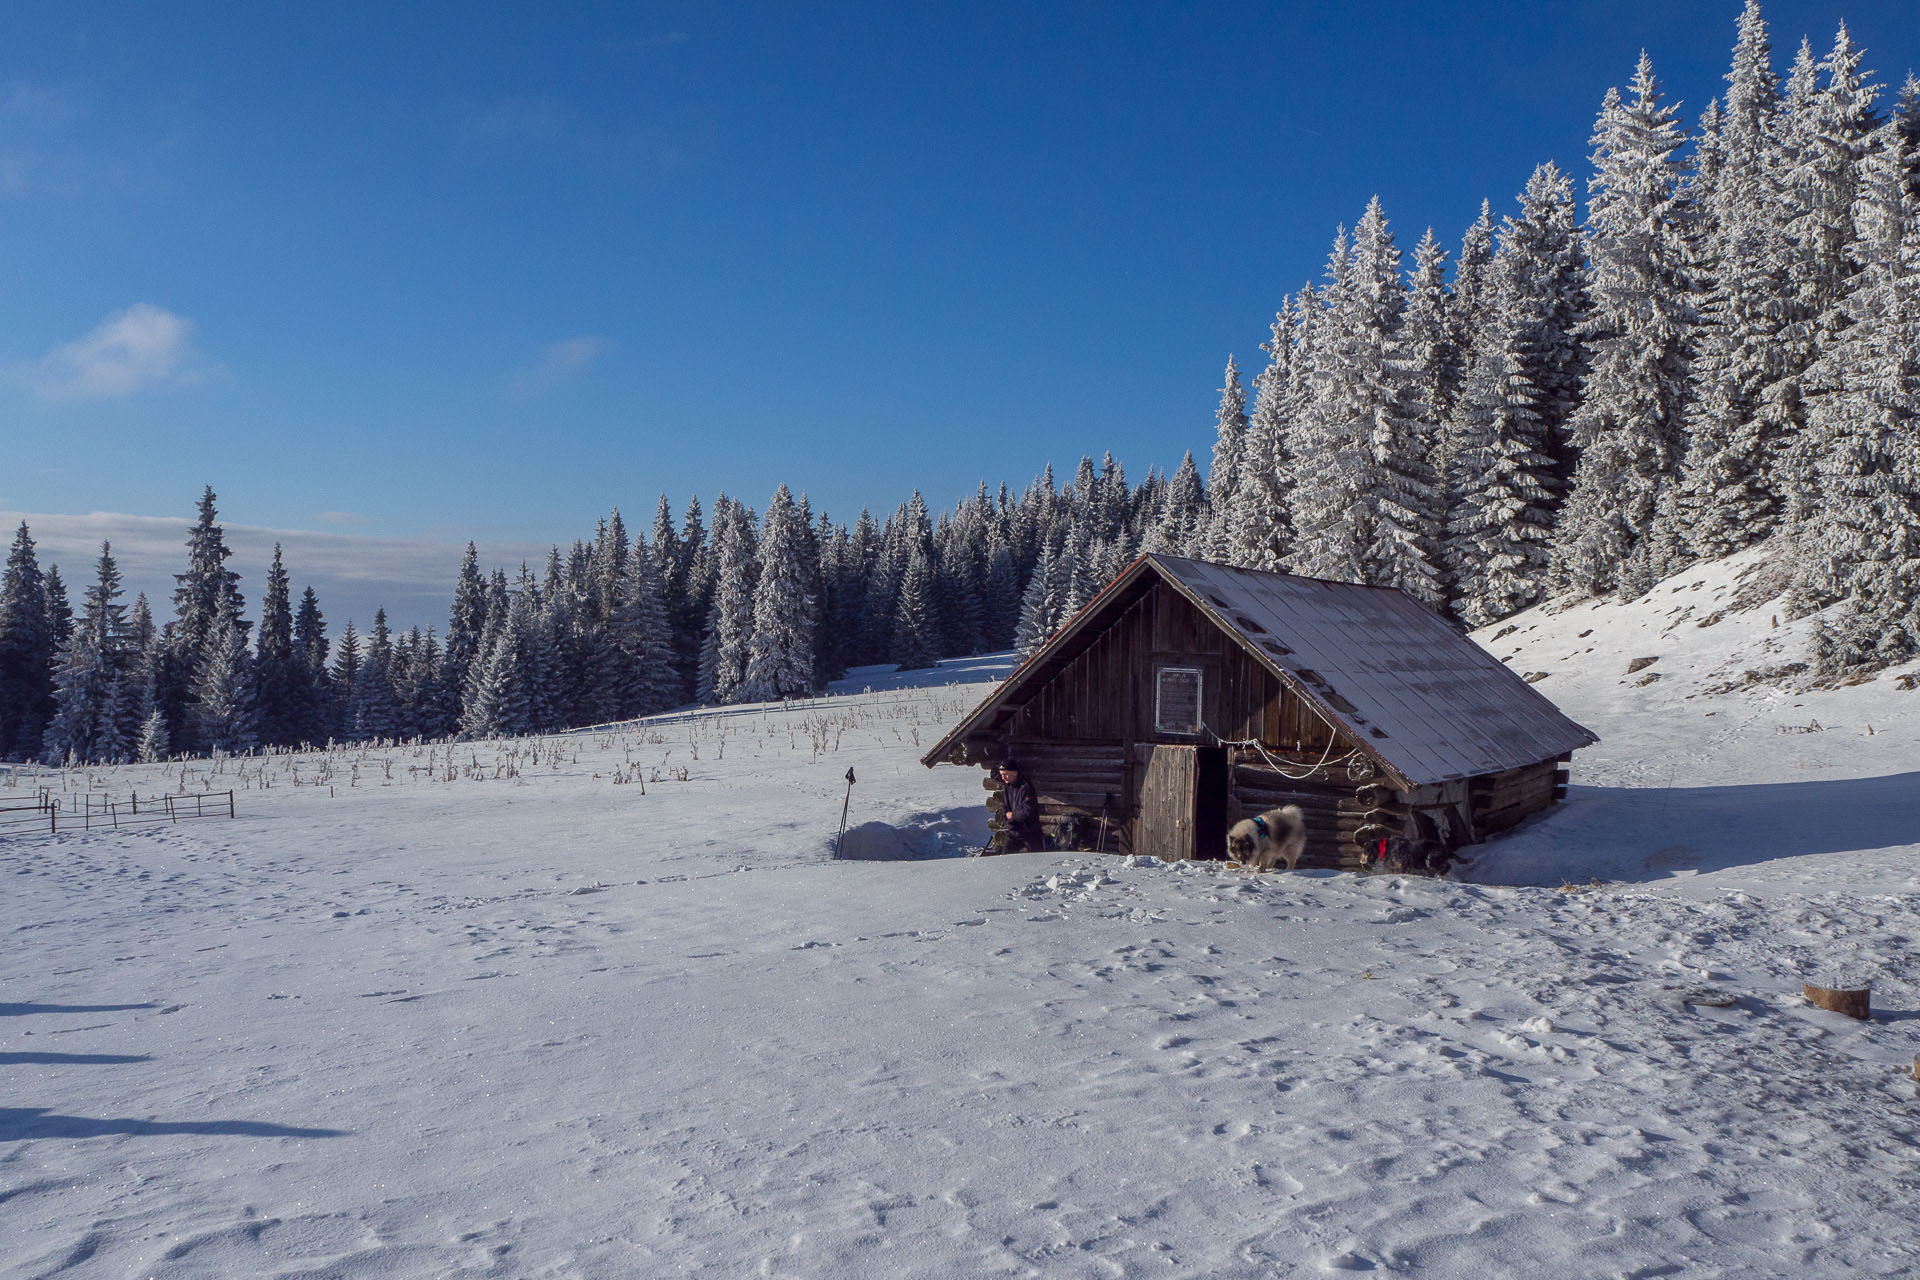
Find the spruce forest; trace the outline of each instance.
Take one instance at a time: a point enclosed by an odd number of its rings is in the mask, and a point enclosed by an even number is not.
[[[621,720],[681,706],[807,696],[855,665],[927,666],[944,656],[1040,644],[1139,553],[1154,551],[1402,589],[1464,627],[1480,627],[1546,599],[1637,598],[1673,571],[1772,539],[1797,612],[1821,617],[1810,660],[1819,674],[1842,679],[1920,654],[1920,80],[1887,93],[1843,26],[1823,57],[1804,39],[1782,74],[1757,2],[1740,19],[1724,92],[1687,127],[1644,54],[1624,89],[1607,92],[1594,126],[1582,219],[1573,175],[1541,163],[1505,215],[1485,201],[1453,254],[1427,229],[1407,259],[1377,198],[1335,235],[1323,277],[1283,300],[1249,388],[1229,357],[1206,479],[1189,452],[1170,477],[1154,469],[1133,485],[1111,454],[1058,485],[1050,468],[1020,491],[986,486],[936,519],[918,492],[885,518],[836,522],[781,485],[761,514],[725,494],[676,514],[664,496],[644,536],[615,513],[543,565],[483,569],[470,543],[444,633],[390,630],[384,613],[331,634],[319,602],[275,556],[251,619],[207,489],[164,623],[144,595],[127,604],[110,545],[104,545],[77,602],[21,524],[0,582],[0,759],[103,762],[347,740],[514,734]]]

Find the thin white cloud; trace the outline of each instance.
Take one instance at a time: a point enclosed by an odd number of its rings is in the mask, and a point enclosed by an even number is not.
[[[543,145],[558,141],[567,130],[567,113],[560,103],[546,96],[515,96],[499,99],[470,113],[464,121],[464,132],[470,141],[487,146],[512,145]]]
[[[193,383],[202,376],[191,346],[192,322],[157,305],[141,302],[113,314],[85,336],[55,348],[37,361],[15,367],[13,372],[38,398],[49,402],[124,398],[150,387]]]
[[[530,395],[585,374],[613,346],[609,340],[595,335],[579,335],[546,345],[533,362],[508,378],[506,388],[509,393],[518,396]]]
[[[15,81],[0,87],[0,193],[19,195],[40,192],[70,194],[77,188],[79,173],[84,167],[71,145],[71,129],[80,112],[74,95],[68,91],[29,82]]]

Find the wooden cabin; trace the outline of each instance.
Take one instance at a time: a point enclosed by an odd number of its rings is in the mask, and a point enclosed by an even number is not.
[[[1036,788],[1044,825],[1062,847],[1183,859],[1224,857],[1226,829],[1237,820],[1290,802],[1303,808],[1309,836],[1302,867],[1440,872],[1458,848],[1510,827],[1564,797],[1572,751],[1599,740],[1488,653],[1404,592],[1149,554],[1136,560],[924,756],[922,762],[984,766],[995,849],[1004,847],[1004,821],[994,765],[1007,754],[1017,757]]]

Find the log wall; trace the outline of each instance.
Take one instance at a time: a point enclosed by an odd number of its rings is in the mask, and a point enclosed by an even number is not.
[[[1079,818],[1089,831],[1096,831],[1104,809],[1108,819],[1106,851],[1126,852],[1125,821],[1132,801],[1127,744],[1117,741],[1058,741],[1014,740],[1008,752],[1020,761],[1025,775],[1035,784],[1043,828],[1052,831],[1061,818]],[[1004,848],[1004,803],[997,774],[991,768],[998,761],[991,761],[985,784],[990,791],[988,807],[995,848]]]
[[[1306,779],[1290,778],[1257,760],[1239,759],[1231,769],[1230,815],[1237,820],[1289,804],[1299,805],[1304,815],[1308,837],[1299,867],[1358,871],[1364,869],[1360,849],[1354,844],[1354,833],[1360,826],[1366,811],[1357,796],[1357,784],[1346,778],[1343,771],[1319,770]]]
[[[1527,766],[1474,778],[1470,785],[1474,827],[1480,837],[1511,828],[1528,816],[1545,808],[1564,796],[1567,776],[1559,761],[1551,760]]]

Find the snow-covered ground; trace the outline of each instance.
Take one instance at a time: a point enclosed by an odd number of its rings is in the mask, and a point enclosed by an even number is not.
[[[239,789],[237,819],[0,842],[0,1272],[23,1276],[1258,1276],[1377,1271],[1437,1276],[1910,1275],[1919,1270],[1920,986],[1909,961],[1920,926],[1920,695],[1880,680],[1824,693],[1723,687],[1800,655],[1766,605],[1697,626],[1765,568],[1750,556],[1665,585],[1646,602],[1527,614],[1490,646],[1605,739],[1577,758],[1569,804],[1491,846],[1451,881],[1232,871],[1060,854],[961,859],[985,834],[978,770],[920,767],[916,756],[982,694],[1008,663],[979,660],[927,682],[862,673],[821,703],[523,742],[354,752],[27,778],[112,794]],[[1805,1005],[1803,976],[1869,978],[1877,1016],[1864,1024]],[[854,860],[829,858],[851,769]]]

